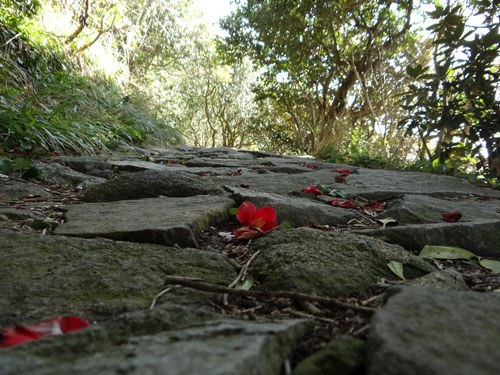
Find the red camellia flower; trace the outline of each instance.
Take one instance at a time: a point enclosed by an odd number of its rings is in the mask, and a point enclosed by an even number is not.
[[[245,225],[233,232],[237,240],[242,239],[252,239],[257,237],[264,233],[269,231],[277,226],[276,216],[276,212],[272,207],[266,206],[257,210],[255,206],[250,201],[245,201],[238,208],[236,216],[240,223]]]
[[[316,186],[312,186],[308,188],[302,190],[302,192],[308,193],[312,193],[316,195],[321,195],[323,194],[321,190],[319,190]]]
[[[457,210],[454,211],[449,213],[442,214],[443,220],[444,221],[452,223],[454,223],[461,219],[462,218],[462,214]]]
[[[68,316],[66,317],[59,317],[46,320],[29,327],[21,326],[13,326],[5,328],[1,331],[1,336],[0,347],[5,347],[14,346],[48,336],[61,334],[79,330],[88,327],[89,323],[80,317],[74,316]]]

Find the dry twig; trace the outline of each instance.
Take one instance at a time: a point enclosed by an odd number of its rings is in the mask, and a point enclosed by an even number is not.
[[[369,315],[373,314],[376,310],[372,308],[359,306],[341,302],[333,298],[321,297],[300,293],[285,291],[267,291],[245,290],[233,289],[212,284],[204,282],[199,279],[179,276],[166,276],[165,285],[178,285],[204,291],[208,292],[234,294],[234,295],[258,297],[265,297],[284,298],[294,300],[300,300],[316,302],[329,306],[335,307],[346,310],[350,309],[354,311],[361,312]]]

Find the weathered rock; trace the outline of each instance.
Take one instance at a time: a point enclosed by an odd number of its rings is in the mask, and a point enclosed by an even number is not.
[[[59,315],[79,315],[90,321],[106,319],[121,312],[145,309],[150,305],[155,295],[161,290],[166,274],[199,277],[210,282],[226,285],[234,279],[235,275],[233,268],[218,254],[189,249],[182,249],[153,245],[118,242],[107,240],[93,240],[55,236],[43,236],[2,230],[0,236],[2,246],[0,268],[0,298],[4,301],[0,305],[0,326],[30,324]]]
[[[380,277],[395,278],[386,264],[392,260],[397,260],[405,265],[405,275],[409,278],[422,275],[435,270],[421,258],[415,256],[396,246],[369,237],[340,232],[325,232],[304,228],[298,228],[284,231],[275,231],[256,241],[255,248],[262,251],[252,264],[251,271],[255,278],[260,281],[264,288],[274,290],[287,290],[308,293],[314,292],[323,296],[345,296],[355,292],[363,292]]]
[[[307,225],[311,223],[330,225],[345,224],[350,220],[358,217],[356,212],[337,207],[333,207],[322,202],[314,200],[314,195],[309,194],[310,199],[272,193],[265,193],[243,188],[228,188],[233,194],[231,197],[239,204],[246,200],[250,201],[259,208],[267,205],[272,207],[276,210],[278,222],[289,221],[295,226]]]
[[[143,171],[148,170],[163,171],[169,169],[165,165],[153,162],[140,160],[115,160],[110,162],[110,164],[117,169],[123,171]]]
[[[71,373],[76,375],[99,374],[162,374],[177,375],[210,374],[231,375],[236,374],[279,375],[284,361],[297,341],[303,337],[310,325],[307,321],[291,320],[268,322],[251,322],[223,319],[207,322],[202,325],[158,333],[137,335],[133,334],[120,341],[116,340],[110,346],[108,338],[113,337],[113,324],[109,324],[103,329],[89,329],[58,337],[53,337],[21,347],[4,350],[0,370],[5,375],[19,375],[36,373],[42,375]],[[91,344],[91,348],[81,345],[82,341]],[[98,350],[100,341],[108,343]]]
[[[452,269],[444,269],[446,270],[432,272],[426,275],[409,281],[408,284],[415,286],[430,287],[450,291],[469,291],[470,289],[465,282],[461,274],[456,271]]]
[[[496,200],[491,200],[485,201],[469,199],[460,200],[460,199],[453,200],[436,198],[424,195],[419,195],[411,194],[390,202],[386,210],[381,214],[376,217],[379,218],[391,217],[397,220],[401,224],[443,223],[442,214],[451,212],[457,210],[463,214],[461,222],[477,220],[500,220],[500,201]]]
[[[500,220],[476,220],[471,222],[461,222],[449,223],[445,222],[432,224],[411,225],[392,227],[388,227],[381,229],[355,231],[358,233],[383,238],[388,242],[401,245],[408,250],[418,252],[426,245],[457,246],[468,250],[480,256],[487,257],[500,257]]]
[[[60,185],[68,185],[80,188],[88,188],[86,187],[97,185],[107,181],[105,178],[83,174],[63,165],[56,163],[35,162],[34,166],[42,172],[39,178],[51,184]]]
[[[429,288],[405,287],[397,294],[391,297],[386,305],[376,313],[372,321],[368,343],[369,363],[368,375],[440,375],[444,374],[463,375],[498,375],[500,359],[500,335],[500,323],[498,319],[500,315],[500,297],[496,295],[471,292],[445,292]]]
[[[89,175],[108,179],[112,176],[113,172],[113,168],[111,164],[107,162],[105,158],[101,157],[75,156],[56,156],[58,157],[44,158],[42,160],[50,163],[54,162],[59,163],[68,167],[76,171]]]
[[[27,196],[33,196],[45,198],[49,198],[53,195],[42,186],[29,182],[25,182],[13,180],[9,180],[5,181],[0,181],[0,200],[9,201],[15,201]]]
[[[477,186],[470,184],[467,180],[451,176],[417,172],[405,172],[359,168],[357,173],[351,174],[346,178],[345,189],[350,195],[359,195],[369,199],[381,199],[394,197],[395,195],[408,194],[419,194],[428,195],[436,197],[456,197],[463,194],[474,194],[478,196],[482,196],[500,198],[500,191]]]
[[[147,170],[148,171],[138,172],[132,174],[122,175],[115,179],[94,187],[87,189],[82,196],[82,200],[86,202],[106,202],[146,198],[152,198],[160,196],[185,197],[214,193],[218,191],[218,187],[208,182],[206,182],[199,177],[186,173],[179,172]]]
[[[13,220],[20,220],[37,219],[41,219],[45,218],[45,215],[39,212],[35,211],[31,211],[13,208],[7,207],[0,207],[0,215],[4,216],[8,219]]]
[[[327,374],[346,375],[360,375],[365,374],[365,356],[366,346],[364,341],[360,339],[345,335],[337,337],[328,343],[321,349],[317,352],[301,361],[295,368],[293,372],[294,375],[323,375]]]
[[[152,243],[164,245],[172,245],[176,244],[182,247],[197,247],[195,236],[209,225],[225,220],[228,216],[228,210],[234,205],[234,201],[226,197],[212,196],[196,196],[185,198],[164,197],[114,202],[80,204],[69,206],[66,215],[66,222],[56,228],[54,234],[90,238],[101,237],[126,241]]]

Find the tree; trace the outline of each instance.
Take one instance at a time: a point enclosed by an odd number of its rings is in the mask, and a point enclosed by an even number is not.
[[[152,83],[157,94],[158,104],[165,118],[179,129],[188,143],[203,147],[212,147],[223,146],[240,148],[249,145],[251,140],[250,129],[252,120],[255,116],[256,106],[252,89],[257,76],[252,70],[252,65],[248,58],[238,63],[224,64],[217,52],[214,38],[204,24],[193,24],[185,32],[189,37],[178,42],[184,53],[178,56],[176,65],[162,71],[152,70],[144,77]]]
[[[493,177],[500,177],[500,105],[498,93],[500,82],[500,73],[498,65],[500,50],[500,12],[495,1],[472,1],[468,4],[458,1],[445,7],[438,6],[430,14],[434,22],[430,28],[433,34],[433,60],[431,66],[419,65],[410,65],[407,69],[408,75],[415,80],[404,97],[404,108],[407,112],[407,117],[401,122],[411,132],[416,132],[421,138],[426,156],[430,159],[459,165],[474,161],[478,170],[486,172]],[[474,13],[483,20],[482,25],[472,24],[468,21]],[[483,149],[487,154],[485,160]]]
[[[404,42],[410,28],[410,19],[413,9],[413,1],[369,1],[353,0],[336,2],[324,0],[269,0],[263,1],[249,0],[245,3],[239,3],[239,8],[229,17],[223,21],[222,26],[230,34],[226,39],[228,52],[237,58],[246,55],[252,56],[258,64],[266,67],[267,71],[259,95],[260,99],[266,98],[275,102],[277,107],[286,114],[287,122],[292,128],[294,147],[302,152],[313,153],[332,142],[337,142],[345,129],[345,117],[353,105],[353,91],[372,70],[393,54],[395,50]],[[365,97],[357,98],[364,101]]]

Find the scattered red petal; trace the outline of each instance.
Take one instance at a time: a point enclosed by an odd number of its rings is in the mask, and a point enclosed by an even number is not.
[[[364,210],[368,210],[383,211],[385,208],[386,202],[373,202],[369,204],[368,204],[363,207]]]
[[[262,163],[263,166],[274,166],[276,165],[271,162],[265,162],[267,163]]]
[[[52,151],[51,154],[55,156],[59,156],[59,153],[56,151]]]
[[[241,169],[239,169],[235,172],[230,172],[226,173],[226,175],[231,176],[241,176],[242,174]]]
[[[270,230],[277,226],[276,219],[276,212],[271,206],[266,206],[259,209],[252,215],[252,219],[251,224],[260,228],[265,232]]]
[[[1,332],[1,338],[0,347],[8,347],[17,345],[44,337],[54,335],[75,331],[89,326],[88,322],[81,318],[76,316],[70,316],[66,317],[58,317],[43,321],[35,325],[26,327],[22,326],[13,326],[4,328]]]
[[[239,222],[245,225],[250,226],[251,224],[253,214],[257,211],[256,207],[249,201],[244,201],[238,208],[236,216]]]
[[[482,196],[478,198],[478,199],[482,201],[485,201],[489,198]]]
[[[449,213],[442,214],[443,219],[442,220],[447,222],[454,223],[461,219],[462,218],[462,214],[457,210],[454,211]]]
[[[332,169],[332,172],[340,173],[346,175],[346,176],[352,172],[348,169],[341,168],[343,169]]]
[[[167,160],[169,161],[166,163],[171,164],[175,164],[175,161],[171,160]]]
[[[254,166],[253,165],[252,170],[256,170],[260,168],[258,166]]]
[[[300,165],[307,168],[312,168],[313,170],[316,166],[315,164],[311,163],[309,164],[305,163],[301,163]]]
[[[245,184],[240,184],[239,186],[243,188],[248,189],[250,188],[250,186]]]
[[[202,172],[199,172],[198,175],[203,177],[204,176],[208,175],[207,174]]]
[[[280,152],[279,155],[281,157],[283,157],[283,153]]]
[[[263,232],[260,228],[252,226],[244,226],[232,232],[234,233],[236,242],[237,241],[242,240],[249,240],[254,239],[258,237],[263,234]]]
[[[358,207],[356,203],[351,199],[350,200],[340,199],[333,199],[331,200],[327,200],[326,203],[336,207],[347,208],[356,208]]]
[[[335,176],[335,182],[340,183],[345,183],[345,175],[339,175]]]
[[[316,195],[321,195],[324,193],[315,186],[311,186],[311,187],[303,189],[302,192],[308,193],[312,193]]]

